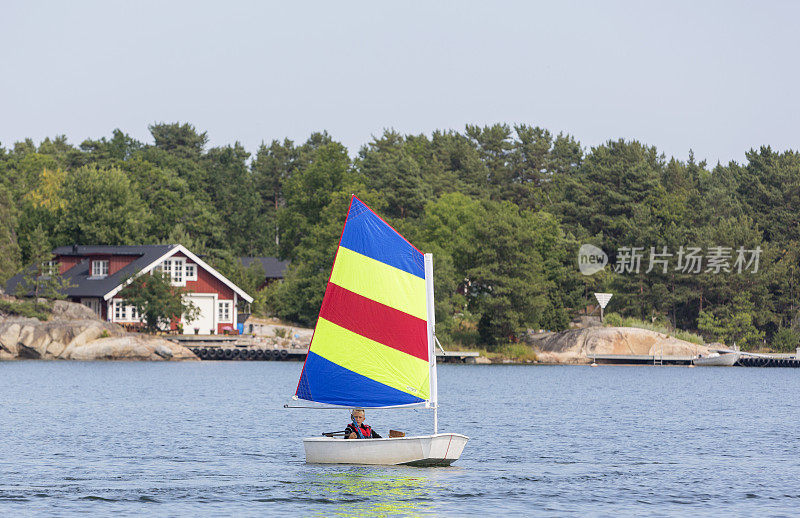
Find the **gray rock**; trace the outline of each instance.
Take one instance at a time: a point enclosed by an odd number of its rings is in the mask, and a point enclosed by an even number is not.
[[[158,344],[154,350],[155,354],[167,360],[171,359],[173,357],[173,353],[171,349],[167,346],[163,344]]]
[[[590,363],[592,354],[603,355],[611,354],[630,355],[693,356],[697,354],[708,354],[707,348],[660,333],[644,329],[624,327],[593,327],[589,328],[569,330],[533,339],[535,350],[540,361],[547,363]]]
[[[48,359],[101,360],[198,361],[197,357],[187,348],[154,336],[136,333],[127,333],[118,325],[100,320],[87,307],[58,300],[53,307],[57,317],[45,322],[34,319],[11,317],[0,318],[0,360],[25,359]]]
[[[60,300],[53,302],[52,318],[58,320],[90,320],[101,321],[101,319],[95,314],[93,310],[81,304]]]
[[[138,334],[129,334],[124,336],[105,338],[95,340],[73,348],[68,355],[68,359],[87,361],[96,360],[149,360],[153,361],[174,360],[199,360],[196,356],[184,347],[156,337]]]
[[[43,322],[41,326],[32,324],[24,326],[21,331],[18,340],[19,356],[27,358],[40,358],[46,355],[47,346],[52,341]]]
[[[18,350],[18,340],[21,329],[21,325],[17,322],[5,322],[0,325],[0,350],[4,351],[12,356],[16,357]]]

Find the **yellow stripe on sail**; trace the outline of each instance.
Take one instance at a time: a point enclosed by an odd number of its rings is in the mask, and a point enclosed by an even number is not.
[[[419,318],[423,320],[427,320],[425,279],[419,277],[343,247],[339,247],[330,281],[341,287],[370,299]]]
[[[319,317],[313,339],[312,352],[336,364],[373,380],[422,399],[430,398],[429,379],[429,363],[425,361],[359,335]]]

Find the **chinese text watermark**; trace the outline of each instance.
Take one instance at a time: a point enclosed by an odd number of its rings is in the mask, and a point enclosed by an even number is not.
[[[687,274],[708,274],[758,272],[760,256],[762,251],[760,245],[753,249],[714,246],[705,248],[688,246],[681,246],[676,250],[669,250],[668,246],[649,247],[649,251],[644,247],[634,247],[624,246],[617,249],[616,262],[612,267],[613,271],[620,274],[659,273],[665,274],[672,272]],[[591,275],[604,269],[609,262],[608,255],[601,249],[592,245],[585,244],[580,247],[578,255],[578,264],[580,272],[584,275]]]

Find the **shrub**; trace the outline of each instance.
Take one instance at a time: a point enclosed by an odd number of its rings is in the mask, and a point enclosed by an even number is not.
[[[779,352],[794,352],[800,343],[800,333],[790,328],[780,328],[773,337],[771,345],[773,349]]]
[[[510,344],[501,345],[497,350],[498,355],[504,357],[518,361],[536,361],[537,357],[531,346],[520,343],[508,343]]]
[[[37,302],[33,300],[15,301],[0,300],[0,311],[11,315],[15,315],[28,318],[36,318],[42,321],[48,321],[52,307],[50,303]]]

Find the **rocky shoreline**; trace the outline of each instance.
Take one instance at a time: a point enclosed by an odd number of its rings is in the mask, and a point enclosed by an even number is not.
[[[63,301],[55,301],[50,319],[46,321],[9,315],[0,318],[0,360],[42,359],[51,360],[77,360],[81,361],[110,360],[182,361],[200,361],[188,348],[156,336],[126,332],[121,326],[101,320],[88,308],[82,305]]]
[[[157,336],[127,332],[116,324],[101,320],[88,308],[82,305],[58,300],[53,305],[52,313],[47,321],[8,315],[0,315],[0,360],[13,360],[32,359],[89,361],[106,360],[177,361],[200,361],[189,348]],[[639,328],[591,326],[554,333],[542,333],[530,336],[528,342],[537,360],[520,361],[514,358],[470,358],[468,363],[478,364],[505,363],[590,364],[594,355],[641,355],[692,356],[709,353],[707,347],[684,341],[665,334]],[[300,342],[310,341],[311,329],[288,328],[291,337],[297,336]],[[268,323],[272,327],[279,327],[273,323]],[[268,337],[275,341],[279,337]],[[288,343],[290,339],[282,338]]]
[[[572,329],[556,333],[545,333],[533,336],[530,340],[539,362],[561,364],[591,364],[593,355],[639,355],[662,356],[695,356],[699,354],[707,355],[709,351],[707,347],[678,339],[669,335],[645,329],[626,327],[602,327],[597,326],[578,329]]]

